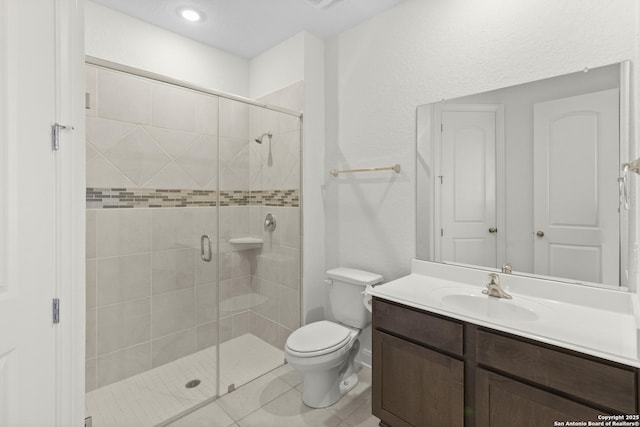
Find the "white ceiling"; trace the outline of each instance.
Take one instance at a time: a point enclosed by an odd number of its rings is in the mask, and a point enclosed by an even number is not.
[[[92,0],[98,3],[179,34],[245,58],[252,58],[301,31],[306,31],[323,39],[338,34],[399,3],[404,0],[336,0],[326,8],[317,8],[311,5],[305,0]],[[193,7],[203,12],[206,16],[203,22],[189,23],[178,16],[176,10],[183,7]],[[318,0],[308,0],[317,4]]]

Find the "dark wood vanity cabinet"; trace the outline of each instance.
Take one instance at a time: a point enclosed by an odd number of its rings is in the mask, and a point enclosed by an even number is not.
[[[462,324],[396,305],[376,300],[374,304],[373,361],[373,413],[387,425],[396,427],[415,426],[441,426],[464,427],[464,363],[461,358],[463,347]]]
[[[599,414],[638,414],[638,369],[482,327],[375,298],[373,304],[373,414],[382,420],[381,425],[392,427],[417,426],[451,427],[554,426],[556,422],[577,421],[598,421]]]

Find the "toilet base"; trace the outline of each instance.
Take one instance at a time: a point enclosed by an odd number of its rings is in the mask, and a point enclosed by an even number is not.
[[[349,377],[342,381],[340,385],[340,389],[341,395],[343,395],[347,393],[354,388],[357,384],[359,380],[357,375],[358,374],[354,373],[349,376]]]
[[[344,380],[340,374],[340,366],[329,371],[319,372],[307,372],[304,376],[304,384],[313,384],[313,387],[303,386],[303,394],[302,399],[304,404],[312,408],[324,408],[332,405],[357,385],[358,381],[357,373],[353,373]]]

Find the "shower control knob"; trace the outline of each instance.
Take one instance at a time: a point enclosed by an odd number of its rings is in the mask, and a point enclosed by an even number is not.
[[[540,238],[544,237],[544,235],[545,235],[543,231],[540,230],[536,232],[536,236]]]
[[[265,218],[264,225],[264,230],[268,232],[273,232],[276,228],[276,221],[274,216],[270,213],[268,213]]]

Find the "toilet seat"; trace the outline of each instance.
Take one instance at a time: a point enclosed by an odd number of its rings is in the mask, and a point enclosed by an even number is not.
[[[323,320],[308,324],[298,329],[291,334],[287,340],[286,344],[287,350],[291,355],[304,358],[319,356],[334,352],[347,345],[355,334],[351,329],[333,322]]]

